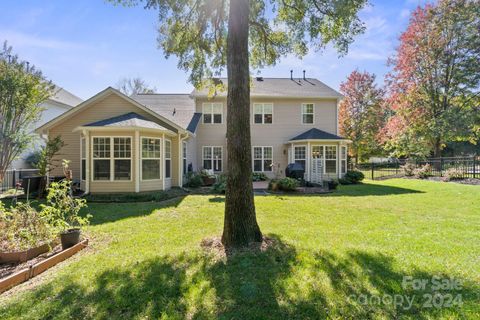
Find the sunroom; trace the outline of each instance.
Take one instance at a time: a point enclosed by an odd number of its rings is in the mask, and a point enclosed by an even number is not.
[[[180,154],[183,150],[180,144],[184,143],[178,134],[152,121],[148,120],[133,111],[126,114],[80,126],[74,130],[80,132],[80,183],[81,189],[88,193],[117,192],[136,192],[158,190],[164,190],[181,184],[182,174],[182,161],[177,160],[183,158]]]
[[[348,145],[352,141],[316,128],[313,128],[293,138],[288,141],[288,147],[289,163],[295,163],[299,164],[304,168],[305,172],[304,176],[305,180],[315,183],[321,183],[327,180],[342,178],[347,171],[347,157]]]

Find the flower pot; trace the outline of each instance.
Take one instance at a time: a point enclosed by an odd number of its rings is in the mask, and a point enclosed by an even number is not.
[[[80,238],[81,230],[77,228],[72,228],[74,229],[69,229],[66,231],[60,234],[60,237],[62,246],[62,250],[64,250],[71,247],[80,242]]]

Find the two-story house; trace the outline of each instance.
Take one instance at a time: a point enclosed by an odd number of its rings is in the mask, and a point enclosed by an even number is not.
[[[172,186],[181,186],[188,170],[196,171],[207,169],[219,173],[225,172],[227,167],[226,115],[228,111],[226,105],[226,91],[218,92],[212,96],[205,90],[195,90],[189,94],[141,94],[129,97],[112,88],[107,88],[64,114],[45,124],[36,131],[40,134],[51,137],[60,135],[65,143],[59,157],[71,160],[71,168],[76,179],[80,180],[82,189],[91,193],[110,192],[136,192],[168,189]],[[347,145],[349,141],[338,136],[338,104],[342,96],[337,92],[316,79],[267,78],[257,77],[251,82],[251,109],[252,169],[256,172],[262,172],[271,178],[276,174],[283,176],[288,163],[299,163],[305,168],[305,180],[316,182],[340,177],[347,171]],[[227,79],[218,79],[225,83]]]

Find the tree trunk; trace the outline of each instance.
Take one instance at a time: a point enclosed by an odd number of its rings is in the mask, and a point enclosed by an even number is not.
[[[227,107],[227,149],[228,159],[224,226],[222,241],[225,247],[239,247],[246,246],[252,242],[258,242],[263,239],[256,218],[253,194],[251,160],[250,111],[250,91],[248,45],[249,23],[249,0],[230,0],[227,45],[227,62],[228,84]]]
[[[441,142],[439,138],[436,138],[434,144],[434,148],[433,153],[434,151],[433,157],[436,158],[440,158],[441,156]]]

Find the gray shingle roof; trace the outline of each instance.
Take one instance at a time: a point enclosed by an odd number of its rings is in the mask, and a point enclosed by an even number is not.
[[[87,124],[84,126],[105,127],[138,127],[150,129],[154,129],[167,130],[167,129],[160,125],[152,121],[146,119],[142,116],[134,112],[129,113],[114,117],[95,122]]]
[[[201,117],[202,113],[194,113],[194,114],[187,128],[187,130],[193,133],[195,133],[197,127],[199,122],[200,122]]]
[[[253,78],[252,85],[250,91],[251,97],[276,97],[280,98],[284,97],[319,98],[342,98],[342,95],[319,80],[312,78],[306,78],[306,80],[294,78],[292,81],[290,78],[260,78]],[[191,95],[200,97],[208,95],[208,89],[205,88],[201,90],[194,90]],[[227,82],[227,78],[219,78],[214,80],[222,83],[226,86]],[[216,96],[225,97],[227,94],[226,90],[221,92],[217,92]]]
[[[62,88],[55,85],[54,89],[53,90],[53,94],[50,98],[50,100],[58,102],[67,106],[74,107],[84,101],[82,99],[74,95],[68,91]]]
[[[291,139],[290,140],[290,141],[303,140],[345,140],[345,138],[324,131],[316,128],[313,128]]]
[[[131,97],[131,98],[158,114],[175,123],[185,129],[188,127],[195,112],[195,105],[194,101],[189,94],[138,94]]]

